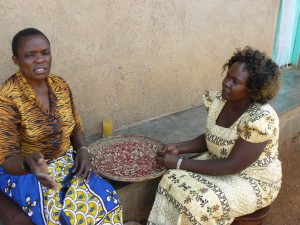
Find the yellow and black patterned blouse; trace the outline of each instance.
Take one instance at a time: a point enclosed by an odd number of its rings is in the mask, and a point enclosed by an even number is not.
[[[50,112],[46,110],[30,85],[20,71],[4,82],[0,88],[0,165],[8,157],[20,154],[24,157],[34,151],[38,151],[44,154],[45,158],[50,159],[63,155],[70,148],[70,137],[78,133],[83,131],[82,122],[74,106],[71,90],[66,82],[61,78],[52,74],[49,75],[46,81],[49,90],[50,102]]]

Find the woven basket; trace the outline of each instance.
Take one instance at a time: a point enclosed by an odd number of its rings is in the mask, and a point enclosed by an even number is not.
[[[161,176],[167,169],[157,164],[155,158],[157,151],[161,151],[165,145],[160,141],[147,136],[125,135],[120,136],[115,136],[104,138],[93,143],[89,147],[91,154],[93,167],[96,174],[116,181],[131,182],[143,181],[155,178]],[[137,145],[142,147],[133,147]],[[131,146],[132,143],[132,147],[128,147],[129,144]]]

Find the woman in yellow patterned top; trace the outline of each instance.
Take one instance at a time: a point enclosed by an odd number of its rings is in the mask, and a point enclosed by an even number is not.
[[[0,89],[0,199],[0,217],[5,224],[50,224],[65,224],[69,225],[88,224],[122,224],[122,210],[116,193],[110,184],[93,173],[81,120],[74,106],[71,91],[67,83],[61,78],[50,73],[51,65],[51,52],[49,39],[40,31],[33,28],[27,28],[17,33],[12,40],[13,62],[19,67],[19,71],[3,83]]]
[[[281,164],[278,158],[279,121],[276,112],[267,102],[277,94],[280,84],[280,74],[278,66],[262,52],[248,47],[241,50],[237,50],[229,60],[223,66],[224,72],[227,68],[227,73],[222,84],[222,91],[204,92],[204,103],[208,110],[208,116],[205,133],[192,140],[173,144],[168,144],[163,152],[158,153],[157,160],[169,169],[163,177],[158,187],[154,204],[147,223],[152,225],[190,225],[229,225],[237,217],[251,213],[272,203],[278,194],[281,184]],[[195,152],[203,154],[192,159],[180,158],[178,154]]]

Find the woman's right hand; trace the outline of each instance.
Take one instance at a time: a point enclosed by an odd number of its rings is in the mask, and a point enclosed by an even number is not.
[[[57,188],[57,184],[51,178],[48,172],[48,167],[44,158],[43,154],[42,154],[39,152],[35,151],[35,152],[25,158],[25,161],[29,168],[31,172],[32,173],[33,173],[42,185],[48,188],[56,190]]]
[[[179,153],[178,145],[176,144],[172,144],[172,143],[170,144],[166,144],[164,147],[163,152],[172,154],[176,155],[180,154]]]

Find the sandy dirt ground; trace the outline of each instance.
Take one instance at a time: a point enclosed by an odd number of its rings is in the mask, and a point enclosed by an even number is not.
[[[282,187],[277,198],[273,203],[270,210],[269,215],[263,220],[263,225],[300,225],[300,133],[297,136],[279,146],[279,157],[282,163],[283,173],[283,178]]]

